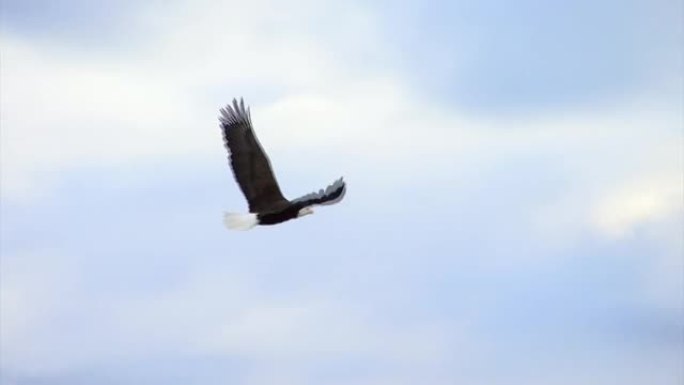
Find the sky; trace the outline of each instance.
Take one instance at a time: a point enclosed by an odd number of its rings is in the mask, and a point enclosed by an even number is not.
[[[355,385],[680,384],[684,381],[684,146],[683,9],[680,0],[479,1],[293,0],[289,1],[173,0],[92,2],[84,0],[4,0],[1,7],[0,116],[0,385],[117,384]],[[348,185],[345,200],[301,219],[245,232],[228,231],[222,224],[223,211],[244,212],[248,209],[229,169],[218,125],[218,109],[236,97],[245,97],[259,138],[268,153],[283,191],[290,199],[320,189],[343,175]]]

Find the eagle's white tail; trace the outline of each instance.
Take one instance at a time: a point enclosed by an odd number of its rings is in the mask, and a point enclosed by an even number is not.
[[[258,224],[258,219],[256,214],[250,213],[245,214],[231,213],[224,213],[224,224],[228,229],[237,230],[248,230],[252,228]]]

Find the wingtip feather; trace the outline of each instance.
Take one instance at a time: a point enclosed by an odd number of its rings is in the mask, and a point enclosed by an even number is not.
[[[232,102],[221,108],[218,110],[220,111],[219,120],[222,125],[227,126],[243,123],[251,124],[251,120],[249,112],[249,109],[245,109],[244,101],[241,97],[239,104],[237,98],[233,98]]]

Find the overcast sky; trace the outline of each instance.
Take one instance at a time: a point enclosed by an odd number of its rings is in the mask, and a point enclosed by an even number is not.
[[[173,0],[92,2],[85,0],[4,0],[2,6],[0,117],[1,150],[0,379],[1,385],[179,384],[296,385],[406,385],[410,384],[527,385],[675,385],[684,382],[683,110],[682,2],[674,0],[486,1],[251,1]],[[222,212],[248,210],[228,168],[217,120],[218,109],[241,95],[250,106],[257,134],[269,154],[284,193],[291,199],[320,188],[342,175],[349,185],[345,201],[298,220],[245,232],[231,232],[222,227]]]

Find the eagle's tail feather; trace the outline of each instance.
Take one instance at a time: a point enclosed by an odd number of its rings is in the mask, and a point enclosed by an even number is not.
[[[224,224],[228,229],[237,230],[248,230],[252,228],[258,224],[258,219],[257,214],[249,213],[245,214],[231,213],[224,213]]]

